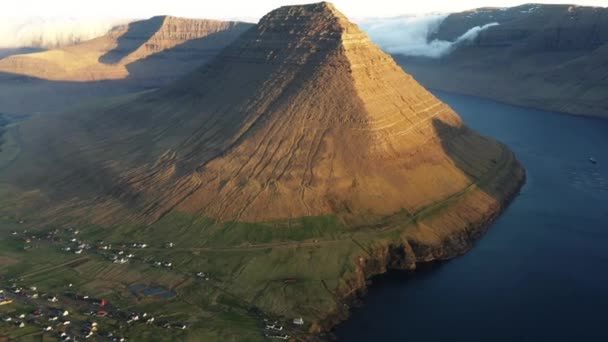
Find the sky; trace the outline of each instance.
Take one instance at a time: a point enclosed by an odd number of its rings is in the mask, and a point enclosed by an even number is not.
[[[4,7],[0,17],[7,18],[41,17],[46,18],[60,17],[131,18],[145,18],[157,15],[170,15],[199,18],[232,19],[247,19],[251,21],[257,20],[266,13],[275,8],[285,5],[318,2],[302,0],[17,0]],[[407,14],[417,14],[435,12],[453,12],[487,6],[505,7],[526,3],[526,1],[509,0],[353,0],[334,0],[333,3],[350,18],[379,17],[386,17]],[[529,0],[527,2],[544,3],[574,3],[582,5],[600,6],[604,7],[608,6],[608,0]]]

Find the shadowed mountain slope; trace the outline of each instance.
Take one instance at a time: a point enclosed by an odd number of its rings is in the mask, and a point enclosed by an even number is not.
[[[428,38],[452,41],[471,28],[497,22],[501,24],[482,31],[472,44],[461,45],[451,54],[439,59],[419,58],[396,56],[397,60],[425,86],[437,89],[491,98],[508,103],[553,111],[592,116],[608,117],[608,63],[608,8],[561,5],[540,5],[531,4],[505,9],[482,9],[449,15],[436,33]]]
[[[224,220],[262,221],[333,214],[348,220],[376,219],[402,211],[413,212],[446,198],[490,175],[497,162],[510,161],[504,166],[509,173],[522,175],[518,164],[506,148],[465,128],[457,115],[423,88],[330,4],[320,4],[280,8],[265,16],[255,28],[247,31],[210,63],[188,77],[165,89],[116,101],[101,108],[82,108],[72,113],[35,120],[24,125],[22,134],[33,137],[10,177],[23,188],[41,187],[55,198],[106,201],[154,221],[173,209]],[[436,123],[454,128],[453,132],[441,135]],[[464,172],[453,160],[468,166]],[[444,150],[445,139],[451,147],[449,151]],[[490,196],[502,196],[488,191]]]

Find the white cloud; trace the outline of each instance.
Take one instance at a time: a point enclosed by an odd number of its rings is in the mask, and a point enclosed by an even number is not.
[[[0,21],[0,48],[38,47],[45,48],[50,48],[67,45],[101,36],[117,25],[126,22],[125,20],[107,19],[98,19],[46,18],[36,17],[34,18],[6,18]]]
[[[443,21],[447,16],[446,14],[433,14],[431,15],[407,16],[393,18],[381,19],[364,20],[360,22],[360,27],[367,32],[371,39],[386,51],[392,54],[401,54],[409,56],[418,56],[434,58],[438,58],[446,55],[452,52],[458,45],[472,42],[478,36],[480,32],[494,26],[499,25],[498,22],[472,28],[454,41],[434,40],[429,40],[429,37],[436,32]]]

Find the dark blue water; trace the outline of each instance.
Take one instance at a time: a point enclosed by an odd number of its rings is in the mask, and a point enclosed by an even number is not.
[[[145,285],[141,284],[130,285],[129,288],[133,294],[137,297],[141,294],[146,297],[157,297],[163,299],[168,299],[176,296],[176,292],[167,289],[163,287],[149,287]]]
[[[441,93],[436,94],[454,108],[469,126],[486,135],[494,137],[507,144],[517,155],[527,169],[528,181],[521,194],[469,254],[438,266],[428,267],[413,275],[394,273],[377,279],[361,307],[353,312],[352,318],[335,330],[339,340],[352,341],[390,340],[398,341],[608,341],[608,121],[580,118],[510,106],[471,97]],[[599,162],[596,166],[588,161],[591,155]]]

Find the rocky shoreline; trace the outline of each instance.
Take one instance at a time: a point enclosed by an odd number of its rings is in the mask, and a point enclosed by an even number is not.
[[[408,240],[388,245],[383,248],[374,250],[368,258],[361,256],[357,263],[357,268],[352,278],[346,281],[349,286],[336,293],[336,300],[339,301],[338,310],[327,315],[324,319],[314,322],[310,328],[311,340],[319,340],[331,339],[331,330],[341,323],[347,320],[353,307],[362,301],[373,282],[373,278],[386,273],[391,270],[415,271],[422,264],[446,261],[465,254],[479,241],[488,230],[492,224],[508,207],[519,194],[526,181],[525,169],[517,162],[516,169],[518,177],[514,178],[500,204],[475,223],[461,229],[449,236],[445,236],[441,245],[428,245],[420,244],[413,240]]]

